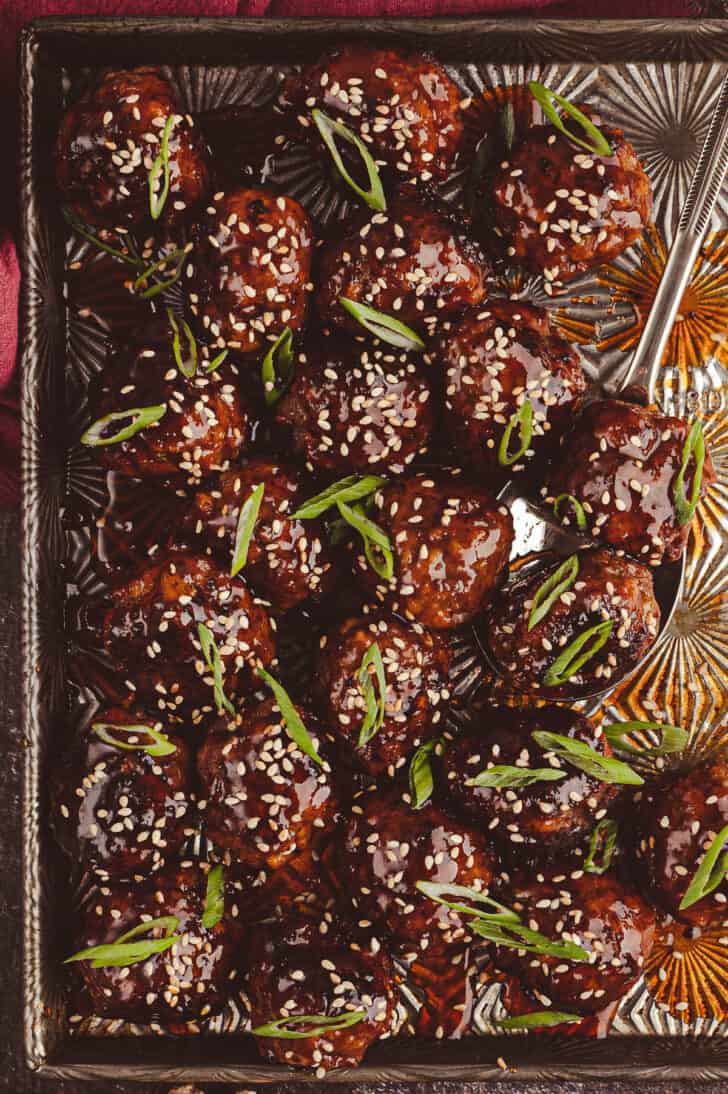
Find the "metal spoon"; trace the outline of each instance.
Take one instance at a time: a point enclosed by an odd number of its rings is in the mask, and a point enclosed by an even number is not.
[[[656,383],[664,351],[709,224],[712,213],[728,169],[728,75],[723,82],[658,288],[636,349],[627,368],[616,383],[602,386],[602,394],[616,398],[636,389],[643,391],[649,404],[654,403]],[[509,505],[514,523],[514,540],[511,556],[511,564],[530,556],[537,556],[521,562],[519,573],[544,566],[544,552],[556,557],[564,557],[592,543],[588,538],[568,531],[547,518],[538,507],[519,494],[519,487],[512,479],[501,491],[498,499]],[[681,593],[685,563],[684,553],[680,560],[656,567],[653,576],[656,596],[661,612],[660,635],[669,624]],[[607,687],[571,696],[560,696],[560,702],[594,697],[614,688],[622,677],[612,678]],[[486,660],[495,673],[499,671],[488,651],[486,635],[476,635]]]

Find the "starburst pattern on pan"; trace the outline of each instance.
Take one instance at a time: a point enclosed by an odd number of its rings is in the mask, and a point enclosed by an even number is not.
[[[725,938],[728,925],[727,921],[702,932],[674,923],[660,933],[654,949],[645,966],[645,985],[657,1004],[682,1023],[709,1022],[722,1027],[723,1036],[728,1033],[728,946]]]

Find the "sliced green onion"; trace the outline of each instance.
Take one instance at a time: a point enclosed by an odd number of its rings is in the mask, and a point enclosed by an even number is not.
[[[522,1015],[493,1021],[494,1026],[507,1030],[516,1030],[554,1027],[562,1024],[579,1022],[583,1021],[583,1016],[571,1013],[546,1010],[532,1012]]]
[[[270,687],[273,692],[288,734],[301,750],[310,757],[323,768],[324,762],[318,752],[310,735],[286,691],[281,684],[262,667],[258,667],[256,671],[258,676]]]
[[[705,456],[705,443],[702,422],[697,418],[690,428],[683,447],[681,463],[674,485],[673,493],[675,507],[678,523],[682,526],[690,522],[692,518],[699,501],[703,475]],[[690,497],[688,500],[685,491],[685,476],[690,459],[693,454],[695,461],[695,470],[692,482]]]
[[[329,117],[319,109],[313,109],[312,118],[328,150],[337,169],[344,180],[359,197],[371,208],[377,211],[385,211],[387,207],[385,195],[377,166],[366,145],[357,134],[341,122]],[[348,171],[336,145],[334,135],[339,136],[356,148],[360,155],[367,172],[369,186],[369,190],[362,189]]]
[[[91,968],[126,967],[146,960],[153,955],[164,952],[173,946],[178,937],[176,933],[180,922],[177,916],[163,916],[143,922],[123,934],[113,943],[94,946],[78,952],[65,960],[64,964],[80,961],[91,961]],[[165,932],[162,938],[140,938],[150,932],[161,929]]]
[[[361,748],[368,744],[381,728],[385,717],[386,679],[384,666],[379,645],[375,640],[363,656],[358,672],[358,683],[366,704],[366,711],[359,734],[358,747]],[[374,666],[378,695],[375,689],[369,666]]]
[[[271,406],[275,405],[284,393],[293,378],[293,331],[287,325],[264,356],[261,369],[261,375],[266,405]]]
[[[235,577],[247,562],[250,543],[264,494],[264,483],[255,486],[241,507],[239,512],[230,575]]]
[[[529,632],[549,613],[553,605],[562,594],[570,589],[576,580],[579,570],[578,554],[573,554],[566,559],[551,575],[544,580],[535,592],[527,628]]]
[[[461,914],[475,917],[479,920],[502,924],[520,924],[520,918],[517,913],[487,895],[472,888],[455,884],[437,883],[417,880],[415,887],[430,899]],[[458,900],[454,901],[446,899],[449,896],[462,897],[474,903],[466,904]],[[484,911],[484,908],[492,908],[494,911]]]
[[[417,332],[402,322],[391,316],[365,304],[353,301],[345,297],[340,297],[339,301],[343,308],[370,333],[383,341],[402,349],[422,351],[426,346]]]
[[[444,749],[445,738],[437,738],[426,742],[417,748],[411,759],[409,769],[409,785],[412,802],[415,808],[422,808],[431,797],[434,787],[434,783],[432,767],[432,754],[439,756]]]
[[[586,773],[597,780],[611,784],[626,785],[643,785],[644,779],[625,763],[612,757],[605,756],[581,741],[576,740],[567,736],[547,731],[536,730],[531,734],[534,740],[546,753],[552,753],[561,759]]]
[[[105,743],[122,750],[141,750],[147,752],[150,756],[159,757],[172,754],[177,751],[177,746],[170,740],[168,736],[148,725],[138,724],[125,724],[94,722],[91,727],[98,737]],[[130,738],[126,741],[122,741],[114,736],[111,730],[128,734]],[[151,739],[151,743],[145,743],[138,738],[145,735]]]
[[[205,364],[204,372],[210,373],[216,370],[224,361],[228,357],[229,349],[224,349],[217,354],[214,358]]]
[[[564,97],[536,81],[529,81],[528,86],[529,90],[541,107],[544,113],[555,127],[574,143],[590,152],[600,156],[612,156],[612,147],[602,132],[587,116]],[[570,117],[580,125],[588,139],[581,138],[568,129],[560,116],[553,106],[552,101],[556,102]]]
[[[533,406],[530,399],[525,399],[517,411],[513,413],[503,432],[498,449],[498,461],[501,466],[508,467],[517,462],[527,451],[531,442],[533,433]],[[509,449],[512,433],[518,427],[520,444],[514,453],[510,453]]]
[[[582,504],[574,495],[563,493],[555,498],[553,504],[554,515],[557,519],[562,520],[559,512],[559,508],[562,502],[567,501],[572,505],[577,526],[580,531],[585,531],[587,528],[587,519],[585,511]]]
[[[224,916],[224,869],[222,865],[217,865],[210,870],[207,876],[206,894],[203,912],[201,919],[203,927],[210,929],[217,925]]]
[[[72,230],[81,236],[100,250],[127,264],[138,266],[138,260],[132,255],[117,249],[108,244],[92,232],[90,228],[82,223],[69,208],[64,207],[62,213]]]
[[[514,143],[515,131],[515,118],[513,104],[510,100],[504,106],[500,115],[500,120],[504,143],[506,150],[510,152]]]
[[[520,922],[516,923],[499,924],[483,919],[477,919],[469,924],[471,930],[479,936],[497,945],[572,961],[585,962],[589,961],[589,954],[584,948],[570,941],[555,942],[539,932],[533,930]]]
[[[345,503],[362,499],[368,496],[386,482],[382,477],[371,475],[362,476],[352,475],[337,481],[307,501],[291,515],[291,519],[312,519],[318,517],[328,509],[336,505],[341,501]]]
[[[171,308],[167,308],[166,311],[169,323],[173,331],[173,352],[178,369],[186,378],[192,378],[196,374],[198,362],[198,349],[195,336],[185,319],[181,320],[182,328],[188,343],[189,356],[185,358],[182,355],[179,326]]]
[[[588,854],[584,861],[584,869],[588,872],[601,875],[609,869],[616,846],[618,827],[616,821],[609,819],[603,819],[596,826],[591,834]]]
[[[227,713],[234,715],[235,709],[231,701],[226,697],[223,686],[223,671],[222,660],[219,649],[211,631],[205,624],[198,623],[198,633],[202,654],[208,668],[212,672],[215,702],[218,710],[224,709]]]
[[[728,870],[728,850],[723,850],[728,838],[728,824],[713,839],[684,896],[679,906],[680,911],[687,909],[707,896],[719,887],[726,877]]]
[[[325,1033],[345,1029],[357,1024],[366,1018],[368,1011],[363,1010],[348,1011],[336,1016],[314,1015],[290,1015],[276,1019],[253,1029],[252,1033],[256,1036],[286,1039],[301,1039],[320,1036]],[[287,1027],[304,1024],[308,1028],[304,1030],[292,1030]]]
[[[187,248],[169,252],[143,269],[138,276],[132,286],[132,291],[137,294],[143,299],[152,299],[175,284],[180,277],[185,257],[188,252]],[[142,286],[156,273],[165,269],[170,262],[177,262],[177,266],[169,277],[160,281],[156,281],[150,286],[142,290]]]
[[[553,662],[546,671],[543,678],[543,684],[548,687],[559,686],[571,679],[586,662],[590,660],[607,642],[612,632],[614,625],[614,620],[606,620],[587,628],[572,641]]]
[[[565,772],[552,768],[531,769],[507,765],[497,765],[482,771],[473,778],[466,780],[465,785],[469,787],[518,788],[527,787],[537,782],[556,781],[566,776]]]
[[[689,739],[689,733],[685,729],[669,724],[634,720],[603,727],[606,738],[612,746],[626,752],[641,756],[657,756],[684,751]],[[636,732],[640,733],[651,731],[661,734],[658,745],[648,744],[638,748],[627,739],[627,734]]]
[[[81,443],[87,446],[98,447],[120,443],[129,439],[142,430],[160,421],[167,411],[167,403],[158,405],[136,408],[113,412],[95,421],[84,433],[81,438]],[[110,435],[106,435],[107,428],[115,423],[127,421],[126,425]]]
[[[394,560],[390,540],[379,527],[365,516],[360,506],[352,506],[338,500],[337,507],[340,514],[362,537],[365,556],[370,566],[380,578],[386,581],[391,580],[394,572]]]
[[[157,220],[161,215],[168,197],[170,185],[169,140],[175,121],[175,116],[171,115],[167,120],[161,135],[160,150],[151,167],[148,177],[149,205],[152,219]],[[159,181],[160,175],[162,175],[162,183],[160,188]]]

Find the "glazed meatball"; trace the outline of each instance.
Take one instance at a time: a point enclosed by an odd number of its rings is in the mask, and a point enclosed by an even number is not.
[[[113,586],[105,600],[89,609],[87,622],[100,638],[101,646],[138,700],[152,703],[161,711],[190,717],[194,725],[225,698],[229,702],[243,694],[256,666],[270,664],[275,654],[273,626],[264,606],[254,598],[241,576],[233,578],[208,558],[187,552],[171,551],[140,568],[130,580]],[[210,631],[220,656],[220,689],[214,687],[214,673],[203,653],[198,627],[202,625]],[[209,655],[214,668],[214,652]]]
[[[445,426],[453,448],[464,461],[496,482],[538,466],[550,457],[579,406],[586,386],[578,352],[552,329],[548,315],[543,309],[509,301],[490,299],[479,312],[468,312],[451,324],[446,323],[432,355],[445,371]]]
[[[652,575],[648,567],[603,548],[595,548],[578,553],[578,573],[572,585],[558,596],[544,616],[529,628],[535,597],[542,584],[563,564],[563,560],[512,580],[494,601],[487,620],[487,643],[501,673],[509,685],[520,690],[537,692],[544,697],[582,696],[607,687],[632,669],[654,643],[660,626],[660,609],[655,597]],[[569,673],[569,664],[559,665],[558,660],[576,642],[579,646],[571,660],[584,661]],[[584,640],[584,634],[588,630],[593,632]]]
[[[208,836],[217,847],[230,853],[232,858],[252,868],[276,870],[290,856],[305,849],[330,827],[334,806],[329,764],[324,760],[319,764],[291,739],[278,706],[272,699],[243,711],[236,723],[227,726],[223,724],[207,735],[198,755],[198,769]],[[318,749],[323,735],[317,721],[309,711],[300,708],[298,712]]]
[[[101,440],[115,435],[135,420],[133,411],[141,408],[164,407],[160,419],[120,442],[105,444],[89,439],[99,460],[106,466],[127,475],[141,477],[183,475],[194,481],[216,470],[223,470],[250,444],[255,428],[255,412],[239,392],[234,367],[226,362],[220,371],[207,372],[201,367],[194,376],[187,377],[178,369],[173,350],[173,332],[167,320],[157,322],[141,340],[114,355],[107,366],[93,381],[89,395],[89,415],[94,424],[108,415],[129,411],[129,419],[115,417],[100,433]]]
[[[376,937],[348,933],[340,920],[334,925],[327,918],[318,923],[300,916],[261,929],[253,936],[252,955],[246,986],[251,1006],[251,1022],[254,1030],[288,1018],[282,1027],[300,1033],[311,1027],[300,1021],[290,1022],[298,1016],[322,1016],[334,1019],[353,1012],[362,1015],[359,1020],[345,1028],[328,1030],[303,1038],[256,1037],[257,1045],[264,1058],[291,1066],[315,1068],[318,1078],[332,1068],[357,1065],[374,1042],[389,1035],[395,1020],[397,995],[395,975],[391,960]]]
[[[425,369],[406,352],[384,344],[377,345],[330,336],[320,338],[299,355],[294,379],[277,407],[276,418],[290,436],[295,453],[313,470],[330,472],[402,472],[416,456],[426,452],[433,426],[433,414],[431,385]]]
[[[728,824],[728,761],[720,756],[712,762],[676,776],[664,777],[636,794],[633,815],[637,824],[635,847],[637,863],[636,877],[646,888],[651,898],[667,912],[700,926],[728,919],[728,873],[717,888],[702,899],[681,911],[679,907],[705,854],[717,836]]]
[[[257,486],[264,485],[264,491],[250,541],[243,574],[257,592],[271,601],[278,610],[284,612],[308,600],[318,602],[331,591],[338,574],[338,557],[329,543],[323,524],[318,520],[301,521],[290,516],[305,499],[298,471],[260,457],[242,467],[225,473],[197,495],[191,508],[196,529],[228,569],[233,559],[240,510]]]
[[[185,267],[191,309],[203,331],[214,339],[215,348],[251,352],[259,350],[289,327],[296,332],[303,324],[306,310],[312,249],[312,232],[308,216],[295,200],[263,189],[236,189],[215,194],[195,232],[195,246]]]
[[[587,952],[588,960],[575,960],[565,957],[523,951],[501,945],[493,946],[494,960],[498,966],[517,975],[524,987],[530,990],[542,1006],[583,1014],[596,1013],[626,993],[639,978],[652,949],[656,923],[654,910],[635,892],[625,886],[614,877],[552,867],[547,876],[540,874],[516,884],[504,902],[521,916],[521,921],[553,942],[572,942]]]
[[[100,710],[64,761],[54,784],[53,822],[58,841],[77,864],[92,869],[100,880],[146,877],[178,854],[195,827],[194,794],[192,788],[192,758],[188,745],[177,735],[179,726],[168,726],[145,712],[111,708]],[[161,744],[174,750],[159,755],[157,733],[163,733],[167,740]],[[144,731],[149,726],[156,736]]]
[[[392,616],[375,616],[348,619],[320,640],[321,651],[313,675],[313,686],[327,723],[346,741],[360,763],[375,775],[387,773],[392,777],[405,764],[416,747],[435,733],[446,711],[450,694],[448,685],[449,653],[442,639],[417,624],[410,625]],[[360,742],[367,708],[366,696],[360,680],[362,661],[375,643],[381,657],[386,687],[381,725],[366,741]],[[380,696],[375,666],[367,668],[377,702]]]
[[[611,751],[601,732],[579,713],[561,707],[521,708],[494,707],[483,705],[472,727],[449,742],[442,759],[448,793],[455,807],[464,811],[473,820],[493,834],[493,839],[512,849],[550,856],[555,848],[575,846],[606,814],[608,805],[616,795],[616,788],[589,775],[541,748],[532,738],[533,731],[553,732],[581,742],[607,756]],[[540,780],[526,786],[505,784],[501,787],[468,785],[481,773],[500,765],[524,770],[549,769],[563,772],[563,777],[555,781]]]
[[[209,152],[190,115],[185,114],[169,82],[154,68],[139,68],[131,70],[109,72],[63,115],[56,146],[56,179],[65,199],[84,222],[108,227],[136,225],[152,216],[149,182],[155,161],[167,150],[169,193],[162,206],[163,170],[156,169],[159,175],[155,206],[161,206],[161,216],[167,225],[176,224],[204,199],[208,188]]]
[[[446,815],[431,802],[416,810],[411,809],[394,789],[382,792],[367,790],[355,795],[345,835],[342,867],[348,876],[351,897],[358,916],[383,924],[392,936],[395,948],[401,952],[416,954],[424,950],[462,949],[471,938],[466,917],[429,897],[415,887],[418,881],[466,886],[486,895],[494,877],[495,862],[488,840],[481,830]]]
[[[325,322],[340,326],[354,333],[362,333],[361,325],[346,312],[340,301],[342,297],[374,308],[431,335],[444,318],[482,301],[490,266],[480,248],[469,236],[457,213],[448,209],[424,205],[408,192],[392,201],[386,213],[376,212],[357,232],[328,244],[322,251],[317,299],[320,314]]]
[[[440,471],[432,474],[421,473],[384,487],[376,493],[372,518],[388,536],[394,556],[394,575],[388,583],[376,575],[363,554],[356,558],[356,571],[381,601],[408,619],[434,629],[448,629],[465,624],[483,609],[494,593],[499,577],[507,564],[513,534],[511,517],[506,507],[500,507],[488,491],[466,481],[457,472]]]
[[[611,145],[611,155],[601,156],[578,147],[551,124],[532,127],[494,174],[493,193],[496,229],[506,245],[509,256],[532,271],[545,274],[547,293],[557,284],[575,278],[580,272],[611,261],[640,237],[652,207],[651,184],[635,152],[621,130],[602,125],[597,114],[591,117]]]
[[[207,888],[206,876],[198,869],[184,864],[139,884],[105,885],[91,895],[82,912],[78,941],[79,950],[118,942],[122,935],[144,923],[150,923],[149,933],[136,938],[161,938],[174,935],[174,941],[169,948],[127,966],[95,966],[89,961],[80,961],[78,965],[96,1015],[130,1020],[147,1025],[157,1021],[190,1023],[219,1012],[235,989],[241,932],[237,924],[237,905],[230,893],[224,895],[224,914],[214,927],[205,927],[202,922]],[[162,926],[152,927],[153,921],[162,919]],[[177,924],[168,922],[168,917],[175,917]]]
[[[653,565],[678,559],[684,550],[690,527],[690,520],[680,525],[675,505],[676,482],[689,429],[688,422],[618,400],[599,400],[587,406],[563,441],[558,461],[542,493],[547,504],[556,506],[556,513],[565,525],[585,528],[596,538]],[[684,495],[690,498],[696,466],[692,457],[685,472]],[[714,476],[709,453],[703,467],[701,493]],[[574,503],[574,498],[583,511],[583,518]]]

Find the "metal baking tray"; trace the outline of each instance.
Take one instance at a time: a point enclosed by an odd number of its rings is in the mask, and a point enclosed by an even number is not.
[[[23,32],[21,46],[22,372],[23,394],[23,722],[27,748],[24,796],[24,1029],[28,1065],[48,1077],[82,1079],[102,1077],[168,1082],[312,1080],[312,1076],[261,1063],[253,1043],[232,1020],[198,1036],[118,1036],[120,1023],[70,1030],[61,959],[67,951],[67,882],[47,822],[47,796],[72,709],[65,618],[66,582],[76,563],[63,521],[69,480],[84,478],[68,448],[77,426],[73,401],[102,344],[68,299],[66,233],[53,180],[52,147],[68,88],[88,67],[162,65],[193,113],[237,103],[259,103],[275,91],[277,71],[313,59],[340,41],[357,39],[435,53],[469,96],[534,77],[589,102],[626,130],[656,186],[655,222],[641,243],[608,268],[575,282],[562,297],[547,297],[538,278],[506,274],[503,291],[546,305],[567,336],[581,344],[588,374],[602,376],[624,366],[645,314],[728,61],[728,24],[690,21],[380,20],[75,19],[39,20]],[[684,592],[673,619],[646,662],[601,702],[610,716],[667,720],[690,728],[692,754],[710,751],[728,738],[722,719],[728,664],[728,519],[728,426],[725,411],[728,370],[728,193],[724,192],[671,341],[660,385],[660,401],[667,411],[701,414],[719,478],[701,509],[702,527],[689,544]],[[664,936],[640,983],[621,1001],[605,1038],[492,1033],[485,1000],[476,1005],[476,1037],[436,1042],[402,1036],[377,1045],[357,1071],[331,1073],[333,1081],[524,1079],[728,1079],[728,949],[723,938],[708,960],[699,940]],[[291,157],[277,165],[277,182],[324,217],[337,215],[336,203],[311,165]]]

